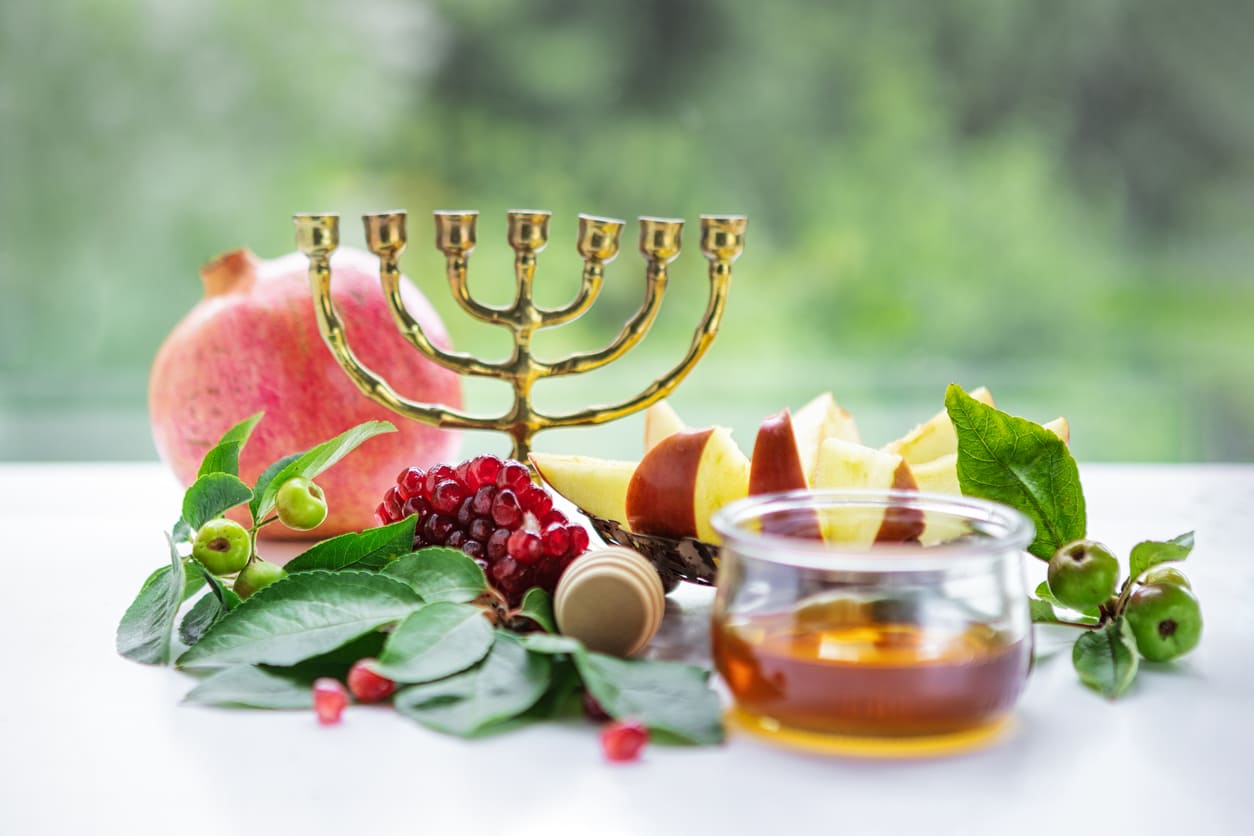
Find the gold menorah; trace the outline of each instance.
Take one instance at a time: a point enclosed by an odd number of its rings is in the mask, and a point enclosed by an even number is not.
[[[668,278],[668,265],[680,254],[682,219],[640,217],[640,249],[647,261],[644,300],[613,341],[601,349],[550,361],[534,358],[530,348],[535,331],[576,320],[592,306],[602,286],[605,266],[617,256],[623,221],[580,214],[577,249],[584,262],[579,292],[566,307],[542,308],[533,302],[532,287],[539,253],[548,244],[548,211],[508,211],[508,241],[515,253],[516,296],[512,304],[495,308],[473,299],[467,285],[468,259],[476,244],[476,211],[435,211],[436,247],[445,255],[447,278],[456,301],[472,318],[511,329],[515,346],[510,357],[490,363],[468,354],[444,350],[433,344],[402,303],[398,260],[407,243],[405,211],[364,214],[365,235],[369,249],[379,257],[382,288],[399,330],[418,351],[435,363],[463,375],[489,376],[509,381],[514,391],[513,406],[497,418],[476,416],[439,404],[423,403],[400,396],[388,382],[362,364],[353,353],[331,297],[330,255],[339,245],[338,214],[295,214],[298,248],[309,258],[311,283],[320,332],[335,357],[363,394],[401,415],[439,427],[505,431],[513,438],[513,457],[526,463],[534,434],[546,429],[606,423],[645,408],[671,393],[705,353],[720,327],[734,262],[743,250],[745,216],[701,216],[701,248],[709,263],[710,298],[684,359],[633,397],[614,404],[595,406],[559,416],[539,412],[532,403],[532,386],[540,379],[581,373],[608,365],[642,340],[658,315]]]

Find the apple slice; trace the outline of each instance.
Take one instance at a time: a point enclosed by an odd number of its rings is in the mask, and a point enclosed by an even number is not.
[[[825,438],[838,438],[860,444],[860,434],[850,413],[838,405],[830,391],[817,396],[800,408],[792,418],[793,428],[808,484],[812,483],[820,445]]]
[[[657,445],[661,440],[676,433],[687,429],[686,425],[671,406],[667,400],[662,400],[649,407],[645,414],[644,437],[644,448],[647,452]]]
[[[831,437],[822,443],[814,476],[814,487],[834,489],[917,489],[917,484],[908,463],[899,455]],[[917,509],[891,508],[868,508],[864,514],[847,513],[826,515],[822,522],[824,538],[829,542],[865,549],[875,542],[905,542],[917,540],[923,529],[924,515]]]
[[[953,452],[924,463],[910,465],[920,491],[949,494],[961,495],[956,469],[957,453]],[[1066,418],[1060,417],[1042,425],[1060,438],[1065,443],[1069,443],[1069,424]]]
[[[884,446],[883,451],[900,455],[911,465],[929,462],[957,451],[957,436],[946,410],[943,409],[923,423],[917,426],[904,436]],[[995,405],[989,390],[984,387],[980,387],[969,393],[973,398],[989,406]]]
[[[645,454],[632,476],[627,489],[625,504],[628,523],[633,531],[673,538],[694,537],[705,542],[718,543],[719,539],[709,524],[710,515],[720,507],[747,495],[750,463],[732,439],[730,429],[716,427],[696,430],[684,430],[666,437]]]
[[[748,486],[749,495],[804,489],[809,484],[788,408],[764,420],[758,430],[752,455]],[[822,539],[817,517],[811,513],[796,518],[780,519],[768,517],[763,520],[762,530],[767,533],[811,539]]]
[[[626,497],[630,480],[637,466],[636,462],[602,459],[583,456],[540,453],[532,452],[529,458],[539,475],[557,492],[588,514],[617,522],[627,527]]]

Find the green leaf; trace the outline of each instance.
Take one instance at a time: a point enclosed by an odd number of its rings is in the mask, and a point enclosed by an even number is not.
[[[1073,665],[1085,685],[1113,700],[1123,694],[1131,684],[1137,673],[1139,661],[1134,636],[1126,620],[1120,617],[1098,629],[1086,632],[1078,638],[1073,648]]]
[[[301,457],[302,453],[294,453],[283,457],[269,465],[261,474],[253,488],[253,495],[248,506],[255,525],[261,521],[259,510],[262,495],[273,482],[276,476]]]
[[[183,618],[179,626],[179,638],[186,645],[191,646],[196,644],[207,630],[226,612],[220,600],[210,592],[206,592],[188,611]]]
[[[607,713],[616,718],[636,717],[651,730],[663,732],[682,741],[700,744],[717,743],[723,741],[722,711],[718,696],[707,686],[707,672],[698,667],[675,662],[647,660],[626,660],[586,651],[574,657],[585,686]]]
[[[237,477],[227,473],[212,473],[200,477],[190,486],[185,494],[182,509],[182,518],[191,529],[199,529],[204,523],[221,515],[230,508],[248,501],[253,496],[248,486]]]
[[[1061,622],[1055,612],[1051,602],[1034,598],[1029,598],[1029,603],[1030,615],[1032,623],[1051,623],[1056,624]]]
[[[955,383],[947,388],[945,403],[958,438],[957,476],[963,494],[1001,502],[1019,510],[1031,519],[1036,528],[1036,536],[1028,551],[1047,561],[1062,545],[1085,536],[1086,522],[1085,502],[1077,466],[1066,445],[1059,437],[1036,423],[1001,412],[970,397]]]
[[[168,664],[170,657],[174,622],[179,608],[185,598],[186,575],[183,563],[176,550],[173,539],[167,534],[171,564],[151,574],[119,623],[116,636],[116,649],[123,657],[147,664]]]
[[[508,633],[500,632],[482,663],[465,671],[437,681],[408,687],[397,692],[393,699],[394,706],[401,713],[430,728],[454,735],[471,736],[524,713],[539,701],[549,686],[551,663],[546,656],[529,653]]]
[[[1095,607],[1080,609],[1064,604],[1055,597],[1046,580],[1037,586],[1034,593],[1036,597],[1056,607],[1060,607],[1072,612],[1079,612],[1088,618],[1080,620],[1084,621],[1091,620],[1095,623],[1100,614],[1100,609]]]
[[[529,651],[543,654],[552,655],[568,654],[573,655],[584,651],[584,645],[574,637],[555,634],[539,633],[518,634],[515,638]]]
[[[383,568],[383,573],[409,584],[427,602],[445,601],[463,603],[473,601],[486,591],[488,586],[483,569],[461,550],[441,547],[430,547],[397,559]]]
[[[1180,535],[1168,541],[1143,541],[1134,546],[1130,555],[1130,575],[1133,581],[1140,577],[1147,570],[1160,563],[1185,561],[1194,547],[1194,532],[1190,531]]]
[[[414,530],[418,519],[418,515],[412,515],[403,520],[384,526],[357,533],[347,533],[321,542],[294,558],[284,566],[289,573],[320,569],[334,571],[349,569],[379,570],[398,556],[410,554],[413,549]]]
[[[484,658],[493,644],[495,635],[492,627],[482,610],[471,605],[442,601],[422,606],[398,625],[388,638],[374,668],[381,675],[399,682],[412,683],[428,682],[464,670]]]
[[[261,420],[264,413],[258,412],[227,430],[217,444],[207,452],[200,465],[198,476],[203,476],[211,473],[222,472],[238,476],[239,454],[257,423]]]
[[[174,524],[172,528],[171,538],[176,543],[192,543],[196,534],[195,529],[194,531],[181,516]]]
[[[312,479],[333,465],[366,440],[379,434],[396,431],[394,425],[386,421],[368,421],[351,428],[343,433],[300,454],[271,476],[263,487],[260,479],[257,488],[256,507],[250,506],[255,520],[264,519],[273,509],[278,490],[287,480],[298,476]]]
[[[184,702],[192,704],[270,709],[307,709],[313,707],[311,685],[301,677],[262,669],[253,666],[237,665],[220,670],[203,680],[185,696]]]
[[[539,587],[533,587],[525,593],[519,608],[518,614],[531,620],[548,633],[553,634],[557,633],[552,604],[552,599],[547,591]]]
[[[283,577],[247,599],[218,622],[198,642],[178,659],[180,667],[213,667],[237,664],[259,664],[290,665],[332,650],[375,629],[401,621],[422,604],[410,586],[376,573],[353,571],[338,572],[308,571]]]

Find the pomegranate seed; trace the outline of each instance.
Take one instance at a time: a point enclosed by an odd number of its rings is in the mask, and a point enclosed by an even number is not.
[[[456,516],[457,524],[467,531],[476,519],[472,506],[473,502],[473,497],[467,497],[461,504],[457,510]]]
[[[453,529],[449,534],[444,541],[444,545],[450,548],[462,548],[467,539],[465,531],[461,529]]]
[[[403,502],[396,487],[394,486],[388,489],[383,498],[383,503],[386,507],[390,516],[395,519],[401,518]]]
[[[542,487],[533,484],[524,488],[519,496],[521,504],[525,509],[533,514],[538,518],[542,518],[552,509],[552,497]]]
[[[449,516],[455,516],[461,504],[467,497],[466,491],[459,482],[452,480],[444,480],[437,484],[431,495],[431,504],[438,513]]]
[[[484,543],[490,538],[495,528],[493,521],[481,517],[472,521],[468,528],[468,533],[471,539]]]
[[[523,511],[518,501],[517,495],[511,489],[503,489],[498,493],[493,502],[491,513],[492,518],[499,527],[516,528],[523,519]]]
[[[505,556],[497,560],[492,564],[491,571],[493,579],[504,584],[509,584],[516,578],[519,573],[520,568],[517,562],[511,557]]]
[[[499,528],[493,532],[486,544],[486,556],[490,562],[500,559],[506,556],[507,552],[506,544],[511,532],[508,528]]]
[[[568,520],[564,513],[556,509],[552,509],[541,518],[541,527],[545,528],[555,523],[562,524],[566,524]]]
[[[424,481],[425,474],[421,468],[415,467],[409,467],[398,476],[397,485],[403,500],[412,497],[422,495],[425,486]]]
[[[648,739],[648,731],[638,720],[624,720],[611,723],[603,729],[600,736],[602,748],[607,760],[614,762],[627,762],[636,760]]]
[[[404,505],[402,507],[401,518],[407,517],[413,515],[417,515],[421,518],[425,518],[431,511],[431,506],[428,500],[420,496],[415,495],[405,500]]]
[[[484,485],[476,489],[472,499],[472,510],[478,516],[485,517],[490,515],[493,501],[497,494],[498,490],[495,485]]]
[[[571,545],[568,554],[573,557],[581,554],[586,551],[589,545],[589,536],[587,530],[580,525],[572,524],[566,527],[571,539]]]
[[[472,491],[474,489],[470,484],[471,478],[469,471],[470,459],[462,462],[454,468],[456,475],[457,481]]]
[[[353,664],[348,673],[347,678],[348,689],[358,702],[369,703],[381,701],[391,695],[396,690],[396,683],[376,673],[370,666],[378,660],[371,658],[364,658]]]
[[[467,539],[461,546],[463,552],[469,556],[476,559],[476,563],[487,563],[481,560],[484,553],[484,544],[478,540],[472,539]]]
[[[348,702],[348,695],[343,685],[338,680],[328,677],[322,677],[315,680],[312,687],[315,712],[319,722],[324,725],[331,725],[340,722],[341,715]]]
[[[520,530],[512,533],[507,541],[507,551],[510,556],[523,565],[535,563],[541,556],[541,539],[535,534],[525,530]]]
[[[439,545],[443,544],[456,524],[452,518],[433,514],[426,518],[422,527],[422,535],[427,544]]]
[[[516,494],[520,492],[526,487],[531,485],[530,471],[523,465],[517,462],[510,462],[503,467],[497,477],[496,482],[499,487],[512,490]]]
[[[494,482],[503,466],[502,460],[493,455],[482,455],[470,460],[468,474],[474,481],[475,487],[487,485]]]
[[[569,549],[571,539],[566,527],[559,523],[552,523],[544,529],[541,539],[544,554],[553,557],[562,557]]]
[[[427,473],[424,482],[424,489],[427,496],[433,496],[436,486],[441,482],[449,480],[457,480],[456,471],[452,468],[443,464],[432,467]]]
[[[381,525],[386,525],[395,522],[387,508],[386,503],[380,503],[375,510],[375,517]]]

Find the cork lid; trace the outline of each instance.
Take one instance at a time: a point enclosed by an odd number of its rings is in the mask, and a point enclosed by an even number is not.
[[[658,630],[665,610],[665,594],[656,569],[640,553],[621,547],[611,547],[590,552],[574,561],[564,573],[555,591],[554,612],[559,632],[581,640],[590,650],[620,656],[631,656],[644,649]]]

